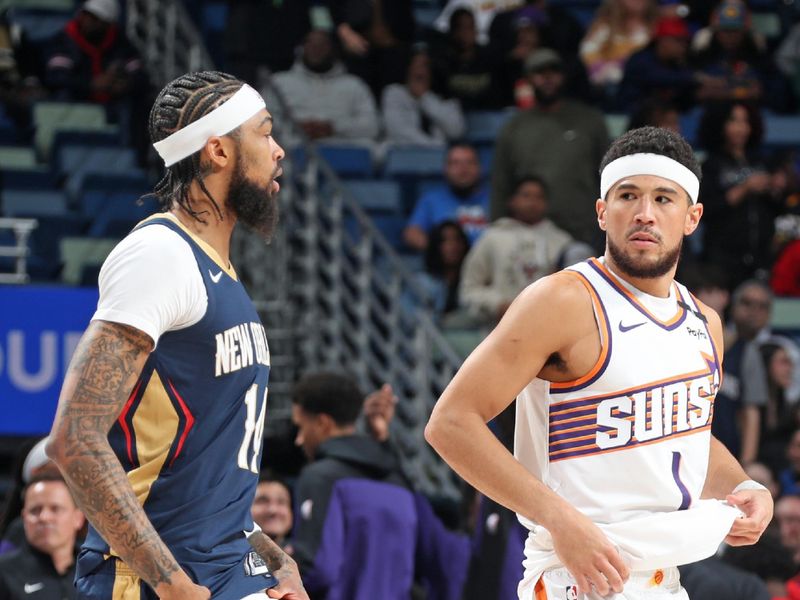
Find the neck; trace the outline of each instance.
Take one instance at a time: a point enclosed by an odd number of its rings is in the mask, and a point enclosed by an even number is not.
[[[208,244],[215,250],[226,267],[230,268],[230,242],[236,221],[235,215],[227,208],[224,194],[207,180],[206,187],[218,203],[222,216],[222,220],[216,208],[205,195],[196,182],[192,183],[189,194],[191,207],[197,212],[202,214],[198,215],[204,222],[200,221],[189,213],[181,206],[174,204],[170,212],[188,229],[194,234]]]
[[[673,266],[668,273],[660,277],[646,278],[634,277],[622,271],[610,255],[607,249],[604,258],[606,266],[611,270],[616,277],[625,281],[645,293],[656,297],[667,298],[674,279],[677,265]]]
[[[73,548],[74,544],[66,545],[55,550],[50,554],[53,565],[57,572],[61,575],[65,574],[70,567],[74,562]]]

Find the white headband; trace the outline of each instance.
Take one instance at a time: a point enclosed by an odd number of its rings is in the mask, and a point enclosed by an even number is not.
[[[608,164],[603,170],[601,176],[601,198],[605,199],[607,193],[611,187],[624,178],[639,175],[651,175],[668,179],[676,183],[686,191],[693,204],[697,204],[699,191],[699,179],[691,170],[673,159],[663,155],[648,153],[638,153],[621,157]]]
[[[164,161],[166,168],[193,154],[204,147],[210,137],[225,135],[246,121],[259,111],[265,107],[265,102],[259,93],[245,83],[233,96],[208,114],[152,145]]]

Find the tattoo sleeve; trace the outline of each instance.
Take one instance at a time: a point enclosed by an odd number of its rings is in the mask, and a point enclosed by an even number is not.
[[[154,589],[161,583],[169,584],[180,567],[151,524],[137,498],[119,461],[108,443],[107,435],[127,400],[153,347],[151,338],[137,329],[124,325],[100,321],[92,321],[77,347],[65,378],[48,451],[57,463],[71,490],[77,503],[88,519],[122,560]]]
[[[267,535],[261,531],[257,531],[248,537],[248,541],[254,549],[265,561],[271,572],[275,575],[288,567],[294,567],[294,561]]]

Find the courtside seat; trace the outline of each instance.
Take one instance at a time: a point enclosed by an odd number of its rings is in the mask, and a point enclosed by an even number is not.
[[[396,182],[389,180],[344,180],[344,184],[359,204],[370,215],[385,214],[402,214],[403,210],[400,187]]]
[[[34,145],[40,158],[49,159],[54,138],[57,132],[63,130],[82,130],[111,132],[118,131],[117,126],[108,124],[104,107],[96,104],[59,102],[39,102],[33,107],[34,124],[36,129],[34,137]]]
[[[373,172],[372,157],[370,149],[363,145],[335,144],[319,144],[318,149],[320,156],[328,162],[333,170],[341,177],[371,177]]]
[[[34,218],[44,216],[64,216],[69,214],[67,198],[63,191],[56,190],[3,189],[2,194],[2,212],[5,217],[30,217]]]
[[[477,144],[484,143],[494,143],[503,126],[517,112],[515,108],[495,111],[470,111],[466,113],[466,136],[467,140]]]
[[[800,147],[800,116],[792,115],[778,115],[767,113],[765,116],[765,132],[764,145],[772,149],[783,148],[796,148]]]
[[[396,145],[391,145],[388,150],[383,171],[385,176],[395,178],[400,177],[441,176],[445,162],[446,148],[442,146]]]
[[[118,244],[118,239],[104,239],[80,237],[68,237],[61,240],[60,247],[60,255],[63,266],[61,273],[61,281],[66,284],[73,285],[79,285],[85,266],[100,266],[111,251]]]

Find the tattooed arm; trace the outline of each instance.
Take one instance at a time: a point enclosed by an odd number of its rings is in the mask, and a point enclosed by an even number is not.
[[[209,598],[210,592],[205,588],[195,585],[180,567],[151,524],[137,498],[120,463],[108,443],[107,436],[130,394],[153,347],[153,341],[147,334],[129,326],[101,321],[92,321],[79,343],[70,364],[60,396],[58,410],[46,452],[58,465],[82,511],[122,560],[156,591],[160,598]]]
[[[286,600],[308,600],[309,598],[303,586],[295,561],[284,552],[271,538],[261,531],[257,531],[248,537],[248,541],[256,551],[265,561],[272,574],[280,583],[275,587],[267,590],[267,597]]]

